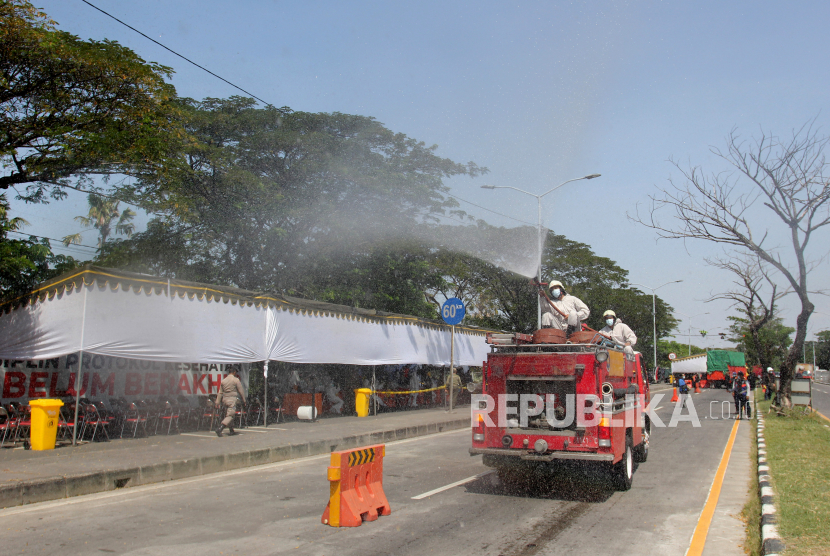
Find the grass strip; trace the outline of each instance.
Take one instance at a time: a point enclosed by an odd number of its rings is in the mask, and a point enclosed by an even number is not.
[[[770,412],[770,402],[760,402],[756,408],[765,416],[765,437],[767,448],[767,458],[776,495],[779,522],[778,530],[786,547],[786,556],[813,556],[830,554],[830,461],[830,424],[814,413],[807,414],[800,408],[793,409],[784,416],[778,416],[774,410]]]
[[[761,525],[760,521],[761,503],[758,476],[757,450],[757,410],[762,408],[756,404],[752,419],[750,422],[751,426],[750,437],[751,435],[750,458],[751,463],[750,470],[750,482],[748,499],[741,512],[741,516],[746,528],[746,538],[744,542],[745,553],[751,556],[763,556],[761,540]],[[758,398],[763,399],[763,394],[759,397],[756,392],[756,403]]]

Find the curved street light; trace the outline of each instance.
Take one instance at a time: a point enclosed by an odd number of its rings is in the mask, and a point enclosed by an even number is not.
[[[571,179],[561,183],[540,195],[534,194],[524,190],[511,186],[481,185],[480,188],[489,190],[500,189],[512,189],[531,196],[537,198],[538,230],[538,254],[537,279],[541,284],[542,254],[543,245],[542,236],[542,216],[541,212],[542,208],[541,202],[542,198],[568,183],[581,180],[590,180],[601,176],[601,174],[591,174],[582,177]],[[537,297],[537,329],[542,329],[541,316],[541,299]]]
[[[653,369],[656,373],[657,365],[657,358],[656,351],[657,345],[656,322],[656,296],[655,291],[667,285],[682,282],[683,279],[667,282],[655,288],[653,288],[643,284],[631,283],[629,285],[642,287],[651,290],[653,303],[652,311],[653,315],[653,350],[654,364]]]
[[[691,319],[698,316],[711,314],[709,312],[701,313],[694,315],[690,316],[686,314],[679,311],[674,311],[688,318],[689,320],[689,330],[688,334],[689,344],[689,350],[688,354],[691,355]]]

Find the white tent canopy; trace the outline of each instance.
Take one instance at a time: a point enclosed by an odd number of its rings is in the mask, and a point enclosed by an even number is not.
[[[30,294],[3,306],[0,315],[0,359],[49,359],[81,351],[90,354],[164,362],[231,363],[274,360],[299,363],[335,363],[359,365],[404,364],[450,365],[450,326],[418,318],[264,294],[218,286],[185,282],[89,266],[41,285]],[[483,329],[456,326],[453,362],[457,365],[481,365],[489,350]]]

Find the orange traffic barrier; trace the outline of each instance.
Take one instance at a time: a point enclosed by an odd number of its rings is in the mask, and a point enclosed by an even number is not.
[[[673,390],[673,395],[670,401],[671,402],[677,402],[678,400],[678,396],[677,389],[676,386]]]
[[[332,452],[327,474],[330,485],[330,499],[322,517],[322,523],[335,527],[359,527],[363,521],[376,521],[379,515],[391,515],[391,509],[382,487],[383,469],[383,459],[385,455],[385,445],[376,445],[350,450]]]

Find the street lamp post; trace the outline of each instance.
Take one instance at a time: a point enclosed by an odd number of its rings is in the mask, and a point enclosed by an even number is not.
[[[679,311],[675,311],[678,313],[688,318],[689,320],[689,330],[688,334],[689,346],[688,350],[689,357],[691,354],[691,319],[698,316],[704,315],[708,315],[709,313],[710,312],[701,313],[694,315],[690,316],[683,313]]]
[[[653,308],[653,350],[654,364],[653,369],[657,370],[657,360],[656,349],[657,345],[656,326],[656,290],[661,288],[666,285],[683,282],[682,278],[681,280],[677,280],[671,281],[654,288],[641,284],[630,284],[630,285],[643,287],[652,291]]]
[[[542,198],[568,183],[585,179],[593,179],[601,176],[598,174],[592,174],[581,177],[568,180],[554,187],[543,194],[539,195],[514,187],[510,186],[482,185],[481,188],[486,189],[512,189],[529,195],[537,199],[537,211],[538,253],[537,280],[541,283],[543,239],[542,238]],[[541,314],[541,300],[537,298],[537,329],[542,329]]]

